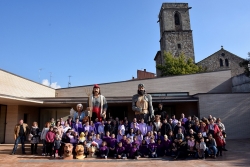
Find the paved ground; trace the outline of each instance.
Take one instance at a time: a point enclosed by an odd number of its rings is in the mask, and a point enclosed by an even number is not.
[[[56,166],[65,167],[78,166],[86,167],[84,166],[97,167],[118,167],[122,166],[133,167],[140,166],[147,167],[152,166],[156,167],[169,166],[173,167],[178,166],[193,167],[200,166],[198,167],[215,166],[225,167],[232,166],[250,166],[250,139],[245,139],[243,140],[227,140],[227,149],[230,151],[224,151],[223,156],[216,159],[197,160],[189,158],[186,160],[173,160],[169,157],[158,159],[144,159],[142,158],[138,160],[122,160],[106,159],[108,160],[94,159],[87,158],[84,160],[71,160],[51,159],[47,157],[40,156],[41,151],[39,148],[39,155],[35,156],[33,155],[29,155],[30,153],[29,148],[30,150],[29,144],[27,144],[26,151],[28,155],[21,155],[20,146],[15,156],[10,154],[12,150],[13,145],[7,144],[0,144],[0,167],[11,167],[20,166],[24,167],[29,166],[34,167],[43,166],[41,167],[50,166],[58,167]]]

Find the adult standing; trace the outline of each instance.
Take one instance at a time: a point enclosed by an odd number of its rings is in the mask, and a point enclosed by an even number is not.
[[[132,100],[132,109],[135,113],[135,115],[138,121],[140,121],[143,117],[144,121],[148,122],[150,117],[150,120],[152,120],[154,116],[154,112],[152,104],[152,99],[151,95],[147,94],[146,93],[144,84],[139,84],[138,87],[137,94],[133,95]]]
[[[162,117],[160,118],[162,122],[166,117],[167,119],[167,112],[163,110],[163,105],[164,104],[160,103],[158,105],[158,109],[159,110],[155,111],[154,115],[159,115]]]
[[[29,129],[28,124],[24,123],[22,119],[21,119],[17,125],[15,125],[14,132],[14,136],[15,142],[14,147],[12,151],[12,155],[15,154],[16,151],[19,143],[20,141],[22,145],[22,154],[26,154],[25,151],[25,143],[26,137],[29,133]]]
[[[95,84],[93,88],[92,94],[93,95],[89,97],[87,104],[87,111],[92,111],[92,121],[94,121],[97,117],[100,122],[102,119],[106,119],[106,113],[108,105],[107,104],[106,98],[102,95],[101,96],[101,91],[99,85]]]
[[[30,134],[31,140],[30,138],[31,146],[31,154],[38,154],[37,151],[37,145],[39,142],[39,137],[40,139],[39,133],[40,135],[40,130],[39,130],[37,122],[33,122],[33,125],[30,130]]]

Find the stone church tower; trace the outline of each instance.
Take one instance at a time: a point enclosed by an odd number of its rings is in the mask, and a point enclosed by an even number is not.
[[[171,52],[174,56],[178,56],[182,52],[184,53],[186,57],[191,57],[195,62],[193,40],[192,31],[190,25],[189,9],[192,7],[188,7],[188,3],[163,3],[160,10],[159,17],[158,15],[159,19],[158,21],[160,26],[160,51],[158,51],[154,59],[156,61],[156,65],[158,64],[162,64],[164,63],[163,56],[164,52]],[[157,76],[160,77],[162,73],[158,70],[156,70]]]

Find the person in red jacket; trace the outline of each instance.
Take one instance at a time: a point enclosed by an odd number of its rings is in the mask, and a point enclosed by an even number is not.
[[[46,142],[47,150],[46,148],[47,153],[45,154],[52,156],[52,149],[55,137],[55,134],[53,130],[53,126],[50,126],[49,130],[46,135]]]
[[[217,145],[218,153],[216,154],[220,154],[218,155],[222,156],[222,149],[225,144],[223,135],[221,131],[218,131],[215,137],[215,140]]]

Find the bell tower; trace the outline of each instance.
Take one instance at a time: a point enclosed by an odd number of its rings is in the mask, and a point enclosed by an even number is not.
[[[159,16],[159,20],[158,20],[160,28],[160,51],[158,51],[155,57],[156,64],[162,64],[164,63],[163,56],[164,52],[170,52],[175,56],[179,56],[181,52],[182,53],[188,58],[192,58],[195,62],[194,51],[193,40],[192,31],[190,25],[189,9],[192,7],[188,7],[188,3],[163,3],[160,10]],[[160,76],[160,72],[161,71],[157,70],[157,76]]]

